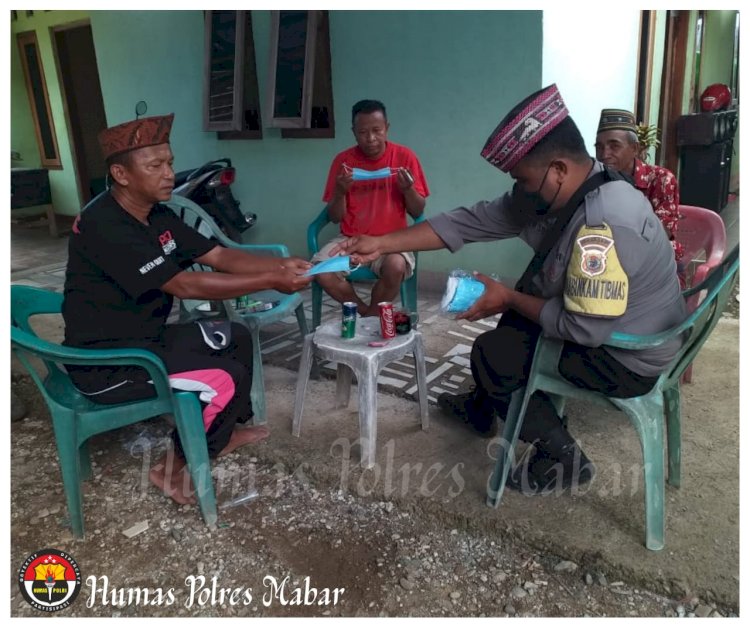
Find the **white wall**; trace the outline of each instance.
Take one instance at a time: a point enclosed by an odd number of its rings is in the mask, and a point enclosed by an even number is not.
[[[633,111],[635,107],[638,42],[640,11],[612,5],[605,9],[583,8],[574,11],[569,7],[543,10],[543,86],[556,83],[573,119],[577,124],[592,155],[600,112],[604,108],[620,108]]]

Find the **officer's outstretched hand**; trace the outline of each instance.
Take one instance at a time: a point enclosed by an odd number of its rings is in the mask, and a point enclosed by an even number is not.
[[[485,284],[485,290],[481,297],[477,300],[471,308],[456,317],[457,320],[462,319],[470,321],[476,321],[496,314],[505,312],[509,307],[511,294],[513,291],[500,282],[475,271],[473,277]]]
[[[306,276],[288,268],[282,270],[274,273],[274,284],[273,288],[285,294],[291,294],[307,287],[313,280],[314,276]]]
[[[354,264],[361,264],[371,262],[379,258],[381,254],[379,250],[380,239],[377,237],[363,235],[348,238],[334,247],[331,251],[330,256],[343,255],[350,255]]]

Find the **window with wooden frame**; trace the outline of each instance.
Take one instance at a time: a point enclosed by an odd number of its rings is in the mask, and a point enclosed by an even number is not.
[[[272,11],[269,62],[267,117],[270,126],[282,128],[282,138],[333,138],[335,132],[332,89],[329,24],[328,11]]]
[[[251,11],[205,11],[204,130],[217,132],[219,139],[258,139],[262,138],[259,95],[251,15]]]
[[[17,40],[31,111],[40,152],[42,167],[50,169],[62,169],[54,123],[50,108],[46,82],[35,31],[27,31],[17,34]]]

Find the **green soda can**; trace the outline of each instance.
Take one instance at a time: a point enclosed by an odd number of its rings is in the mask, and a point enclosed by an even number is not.
[[[341,337],[348,339],[354,338],[356,331],[357,304],[353,302],[346,302],[342,304],[342,316]]]
[[[235,306],[237,310],[241,310],[247,308],[249,304],[249,295],[243,295],[235,298]]]

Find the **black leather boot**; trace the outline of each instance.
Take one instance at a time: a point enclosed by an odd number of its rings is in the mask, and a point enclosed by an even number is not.
[[[594,477],[595,468],[558,417],[550,400],[543,393],[539,396],[534,395],[529,406],[519,438],[533,445],[536,451],[532,454],[530,449],[510,471],[506,485],[527,495],[537,495],[557,493],[572,487],[586,484]]]
[[[485,402],[481,395],[477,393],[476,388],[468,392],[460,394],[442,393],[437,397],[438,406],[448,415],[456,418],[470,426],[478,433],[484,436],[492,436],[494,429],[495,417],[493,408]]]

